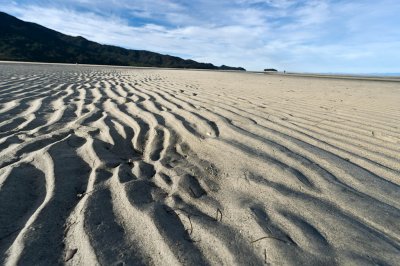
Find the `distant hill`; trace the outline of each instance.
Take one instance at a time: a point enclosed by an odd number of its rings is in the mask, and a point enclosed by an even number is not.
[[[27,61],[61,63],[71,63],[90,64],[109,65],[132,66],[155,67],[183,68],[204,69],[237,70],[245,70],[245,68],[224,66],[218,67],[208,63],[201,63],[191,60],[187,60],[177,57],[168,55],[164,55],[153,52],[140,50],[131,50],[109,45],[104,45],[91,41],[79,36],[75,37],[69,36],[34,23],[26,22],[0,11],[0,60]]]

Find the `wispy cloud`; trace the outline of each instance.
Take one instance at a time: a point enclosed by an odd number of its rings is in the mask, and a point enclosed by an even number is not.
[[[107,1],[93,0],[49,1],[41,0],[25,1],[21,0],[2,5],[0,9],[24,20],[35,22],[70,35],[80,35],[97,42],[116,45],[134,49],[142,49],[181,56],[201,61],[245,67],[254,70],[272,67],[296,71],[333,72],[400,72],[399,66],[400,54],[398,50],[400,39],[400,17],[400,2],[393,0],[383,0],[379,2],[367,0],[344,1],[322,0],[226,0],[216,1],[212,0],[190,1],[166,0],[144,1],[134,0],[118,0]]]

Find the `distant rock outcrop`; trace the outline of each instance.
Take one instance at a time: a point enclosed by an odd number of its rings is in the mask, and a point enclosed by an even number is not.
[[[263,70],[265,71],[263,72],[276,72],[279,71],[273,68],[268,68]]]
[[[88,64],[111,65],[130,66],[153,67],[184,68],[200,69],[245,70],[244,68],[224,66],[219,67],[209,63],[200,63],[193,60],[186,60],[178,57],[140,50],[132,50],[109,45],[104,45],[91,41],[79,36],[75,37],[69,36],[34,23],[26,22],[0,11],[0,60],[21,61],[49,62],[54,63],[71,63]]]

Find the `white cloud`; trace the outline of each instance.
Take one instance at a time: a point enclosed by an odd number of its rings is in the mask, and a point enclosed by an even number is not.
[[[176,55],[221,65],[243,66],[252,70],[262,69],[268,67],[298,71],[367,72],[400,72],[397,62],[400,60],[400,53],[397,48],[400,41],[399,21],[400,2],[392,0],[382,0],[379,4],[369,0],[342,1],[324,0],[301,1],[297,0],[248,0],[222,1],[205,0],[184,3],[167,0],[144,1],[112,0],[112,8],[109,2],[94,0],[74,0],[67,2],[58,0],[49,5],[8,3],[3,5],[1,9],[25,20],[35,22],[70,35],[80,35],[97,42],[116,45],[134,49],[141,49]],[[142,19],[141,23],[136,23],[137,19]]]

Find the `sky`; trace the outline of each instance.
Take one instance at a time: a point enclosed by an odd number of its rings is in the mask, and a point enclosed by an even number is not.
[[[131,49],[146,50],[173,55],[202,62],[208,62],[218,65],[242,66],[248,70],[261,70],[265,68],[276,68],[280,71],[350,73],[400,73],[400,0],[394,0],[212,0],[154,0],[150,1],[130,0],[20,0],[14,1],[0,0],[0,10],[26,21],[34,22],[69,35],[80,36],[104,44],[109,44]]]

